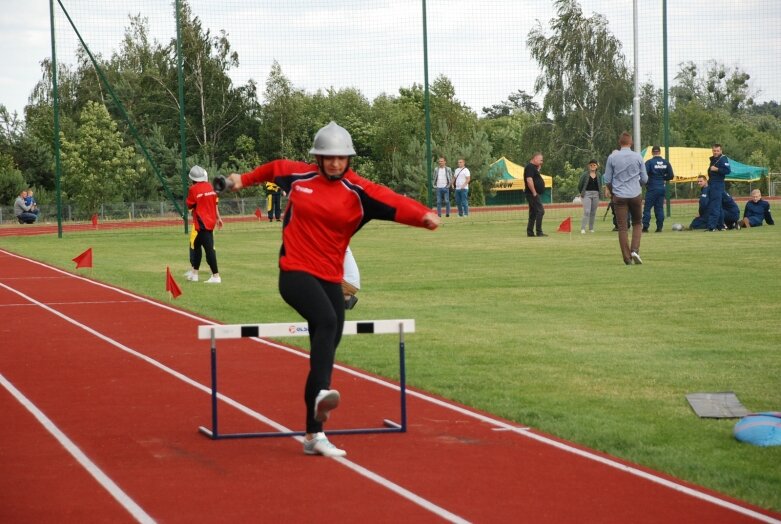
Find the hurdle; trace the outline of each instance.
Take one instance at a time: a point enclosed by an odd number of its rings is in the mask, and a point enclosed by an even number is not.
[[[290,323],[243,324],[223,325],[198,325],[198,340],[210,340],[211,388],[211,429],[200,425],[199,432],[214,440],[227,439],[283,437],[304,436],[306,431],[281,431],[238,433],[219,433],[218,428],[218,406],[219,396],[217,386],[217,340],[244,338],[275,338],[309,336],[308,324],[304,322]],[[383,419],[383,427],[328,430],[330,434],[404,433],[407,429],[405,346],[404,334],[415,332],[415,319],[396,319],[390,320],[356,321],[345,321],[342,335],[377,334],[399,334],[399,366],[400,418],[398,423],[388,419]]]

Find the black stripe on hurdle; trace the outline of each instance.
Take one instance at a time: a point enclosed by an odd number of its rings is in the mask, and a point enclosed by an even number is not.
[[[357,334],[370,334],[374,333],[374,322],[358,322],[356,326],[356,330]]]
[[[245,326],[241,326],[241,337],[259,337],[259,330],[258,326],[247,325]]]

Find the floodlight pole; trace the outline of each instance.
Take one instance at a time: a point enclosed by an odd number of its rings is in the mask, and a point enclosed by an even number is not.
[[[428,196],[428,204],[429,208],[433,207],[432,169],[433,163],[431,145],[431,132],[430,109],[429,87],[428,64],[427,33],[427,23],[426,0],[422,0],[423,36],[424,66],[424,104],[425,126],[426,158],[426,163],[424,171],[427,180]]]
[[[633,22],[634,44],[634,87],[633,110],[634,132],[634,150],[639,153],[642,149],[640,121],[640,104],[639,81],[639,54],[638,43],[639,39],[638,34],[638,17],[637,0],[633,0]]]
[[[668,86],[668,52],[667,29],[667,0],[662,0],[663,34],[663,40],[662,44],[663,54],[663,114],[664,136],[665,158],[669,164],[669,109]],[[669,189],[669,183],[666,186],[666,216],[671,217],[671,201]]]
[[[53,0],[50,0],[49,4],[50,8],[50,20],[51,42],[52,54],[51,67],[53,107],[53,141],[55,161],[55,189],[57,210],[58,238],[62,238],[63,234],[62,218],[61,175],[60,134],[58,77],[56,51],[55,26],[54,9]]]

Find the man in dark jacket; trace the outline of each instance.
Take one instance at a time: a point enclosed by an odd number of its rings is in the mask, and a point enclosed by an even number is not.
[[[648,176],[642,220],[642,232],[647,232],[650,225],[651,213],[651,209],[653,208],[656,221],[656,232],[661,232],[663,227],[664,219],[664,205],[666,194],[666,182],[672,180],[674,176],[672,167],[668,161],[661,156],[661,147],[655,144],[652,148],[652,158],[645,162],[645,168]]]
[[[524,169],[525,195],[529,208],[529,218],[527,226],[527,236],[532,237],[543,237],[548,235],[543,233],[542,226],[542,221],[544,213],[544,208],[542,202],[542,194],[545,190],[544,181],[540,173],[540,169],[543,163],[543,153],[538,151],[534,153],[531,159]]]
[[[774,225],[774,221],[770,212],[770,203],[762,199],[761,191],[755,188],[751,193],[751,199],[746,204],[744,211],[744,217],[741,222],[742,227],[760,227],[764,220],[769,225]]]
[[[724,226],[728,229],[740,229],[741,226],[739,222],[740,216],[740,210],[737,204],[728,192],[724,191],[722,195],[722,206],[724,221]]]
[[[722,148],[721,144],[714,144],[712,147],[713,156],[710,157],[710,164],[708,170],[709,201],[707,219],[707,231],[717,231],[721,229],[723,224],[722,197],[725,187],[725,177],[731,173],[731,170],[728,158],[722,154]]]
[[[709,202],[709,190],[707,178],[703,175],[699,175],[697,181],[698,184],[701,189],[699,200],[698,215],[690,224],[689,229],[695,230],[696,229],[707,229],[707,214]]]

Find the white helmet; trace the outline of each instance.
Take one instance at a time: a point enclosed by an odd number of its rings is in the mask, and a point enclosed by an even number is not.
[[[206,170],[199,166],[195,164],[191,169],[189,173],[189,178],[195,182],[208,181],[208,176]]]
[[[351,137],[349,132],[331,120],[329,124],[321,128],[316,134],[313,141],[313,146],[309,153],[313,155],[332,156],[356,156]]]

